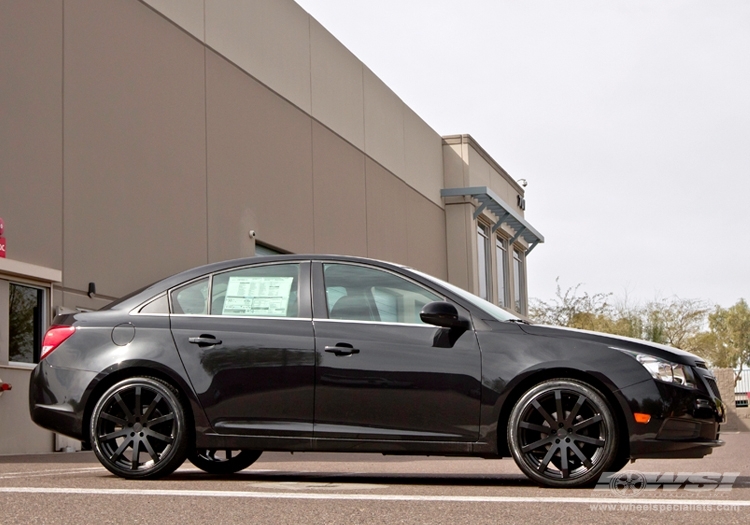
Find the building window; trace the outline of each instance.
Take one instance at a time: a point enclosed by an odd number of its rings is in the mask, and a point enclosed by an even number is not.
[[[519,250],[515,249],[513,251],[514,276],[515,310],[519,313],[525,313],[526,302],[525,293],[525,272],[523,256]]]
[[[491,300],[489,296],[489,284],[491,281],[490,271],[491,265],[490,255],[491,256],[489,241],[489,230],[487,226],[478,222],[477,231],[477,251],[479,286],[478,294],[482,299]]]
[[[9,283],[9,362],[35,363],[39,361],[42,340],[45,323],[45,302],[46,289],[13,283]]]
[[[507,262],[507,251],[506,240],[501,237],[496,237],[497,291],[497,304],[504,307],[508,307],[508,290],[507,283],[508,279]]]

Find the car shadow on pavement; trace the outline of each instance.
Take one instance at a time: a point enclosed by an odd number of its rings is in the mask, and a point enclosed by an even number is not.
[[[434,474],[384,473],[323,473],[282,471],[260,472],[249,470],[230,475],[213,475],[195,470],[188,471],[180,470],[166,478],[172,481],[202,481],[215,480],[224,482],[278,484],[317,484],[384,485],[446,486],[481,487],[535,487],[547,490],[563,490],[543,487],[521,474],[499,474],[495,475],[455,474],[446,475]],[[732,485],[733,489],[750,489],[750,476],[738,476]],[[685,492],[685,487],[678,488],[656,488],[659,493]],[[591,491],[593,487],[589,486],[573,490]],[[695,495],[694,489],[689,491]]]
[[[521,487],[536,486],[533,482],[521,474],[475,475],[471,474],[457,475],[390,473],[306,473],[280,471],[266,472],[243,471],[232,475],[212,475],[197,471],[185,471],[181,470],[170,475],[168,479],[172,481],[207,480],[217,480],[242,483],[252,482],[275,483],[328,483],[357,485],[358,484],[400,485],[465,486],[506,486]]]

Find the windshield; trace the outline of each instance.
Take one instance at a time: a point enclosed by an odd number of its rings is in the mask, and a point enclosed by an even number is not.
[[[415,273],[448,289],[463,299],[477,307],[495,319],[501,321],[521,320],[518,317],[494,304],[487,301],[456,286],[430,275],[411,269]]]

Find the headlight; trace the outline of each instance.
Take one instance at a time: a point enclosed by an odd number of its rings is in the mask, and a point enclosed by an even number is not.
[[[672,383],[691,388],[696,388],[696,379],[692,369],[690,366],[675,363],[646,354],[639,354],[639,353],[612,346],[611,348],[622,352],[632,356],[651,374],[653,378],[668,383]]]
[[[653,377],[658,380],[669,383],[674,383],[686,387],[695,388],[696,384],[692,369],[688,366],[663,360],[650,355],[640,354],[633,354],[637,361],[640,362]]]

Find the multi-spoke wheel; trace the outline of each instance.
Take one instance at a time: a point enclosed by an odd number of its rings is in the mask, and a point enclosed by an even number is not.
[[[207,449],[196,449],[188,454],[188,458],[191,463],[205,472],[212,474],[230,474],[241,471],[249,466],[257,460],[261,456],[261,451],[241,450]]]
[[[112,473],[128,479],[155,479],[172,473],[186,458],[188,444],[185,414],[177,393],[168,385],[154,378],[138,377],[124,380],[110,387],[98,401],[92,413],[90,429],[92,447],[98,459]]]
[[[508,444],[515,461],[521,470],[532,479],[544,485],[558,487],[575,487],[595,483],[601,474],[613,464],[617,457],[618,435],[614,416],[604,396],[591,386],[572,379],[548,380],[535,386],[523,395],[511,412],[508,428]]]

